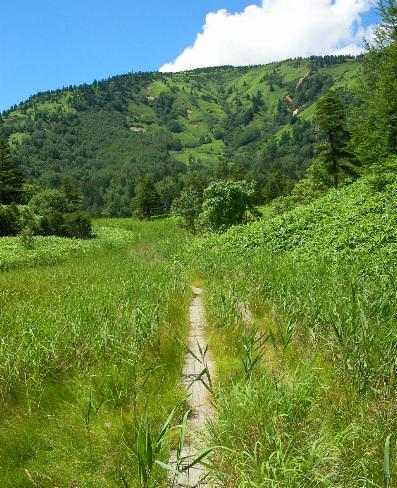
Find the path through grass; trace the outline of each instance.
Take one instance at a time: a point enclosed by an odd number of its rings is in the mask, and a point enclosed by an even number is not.
[[[193,296],[189,311],[190,325],[187,343],[187,352],[183,369],[183,378],[188,397],[189,413],[184,426],[183,441],[172,453],[170,463],[176,473],[171,472],[170,483],[171,487],[194,487],[207,486],[208,473],[203,464],[197,462],[201,457],[204,462],[210,451],[203,446],[203,434],[207,423],[213,419],[214,413],[211,403],[212,387],[212,382],[214,378],[215,365],[212,359],[212,355],[208,348],[206,333],[206,325],[204,305],[202,298],[203,290],[192,286]]]

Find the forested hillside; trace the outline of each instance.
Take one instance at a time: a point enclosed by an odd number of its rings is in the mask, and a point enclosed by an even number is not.
[[[348,111],[357,102],[352,90],[356,87],[358,74],[362,68],[362,60],[343,56],[329,56],[293,60],[262,66],[238,68],[229,67],[211,68],[175,74],[149,73],[128,74],[95,83],[38,94],[1,115],[0,138],[9,141],[13,158],[21,166],[30,185],[24,199],[28,199],[41,188],[57,188],[81,193],[84,209],[92,213],[116,216],[130,215],[133,198],[140,192],[151,193],[151,214],[169,211],[173,200],[184,189],[193,189],[200,193],[213,179],[245,179],[254,183],[257,204],[291,192],[295,182],[301,178],[313,159],[318,138],[313,121],[317,100],[331,88],[337,89]]]

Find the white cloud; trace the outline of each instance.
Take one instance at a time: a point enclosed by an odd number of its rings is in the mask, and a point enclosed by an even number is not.
[[[208,13],[202,31],[197,36],[192,46],[187,47],[174,61],[163,65],[159,70],[164,72],[181,71],[201,67],[225,65],[243,65],[260,64],[300,56],[321,55],[330,53],[357,54],[362,50],[362,42],[367,30],[362,26],[361,15],[370,9],[372,0],[263,0],[262,5],[251,5],[241,12],[233,14],[225,10]]]

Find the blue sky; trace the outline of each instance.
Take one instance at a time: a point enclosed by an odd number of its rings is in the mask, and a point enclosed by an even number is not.
[[[242,12],[247,5],[258,5],[262,2],[239,0],[194,0],[182,1],[170,0],[166,2],[157,0],[39,0],[13,0],[3,3],[0,15],[0,35],[2,40],[0,48],[0,111],[40,91],[93,80],[134,70],[155,70],[164,64],[175,60],[187,46],[192,45],[205,22],[206,13],[226,9],[230,12]],[[371,16],[366,19],[366,23],[374,22]]]

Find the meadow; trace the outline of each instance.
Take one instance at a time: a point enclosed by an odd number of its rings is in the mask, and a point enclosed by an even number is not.
[[[0,273],[0,395],[1,399],[0,416],[0,485],[5,488],[33,487],[163,486],[167,476],[164,469],[141,463],[140,440],[143,432],[151,432],[154,439],[172,410],[177,409],[176,416],[184,409],[185,393],[179,385],[189,297],[182,267],[170,257],[170,250],[183,246],[185,235],[171,220],[140,223],[128,219],[110,222],[106,220],[96,221],[95,228],[98,238],[87,241],[36,237],[34,250],[25,250],[16,239],[0,239],[3,266],[9,270]],[[168,458],[169,444],[160,443],[157,456],[165,462]]]
[[[181,375],[188,326],[189,284],[203,287],[209,345],[217,366],[212,388],[216,420],[208,424],[204,447],[216,447],[209,459],[214,486],[237,488],[277,487],[300,488],[391,488],[397,474],[394,461],[397,423],[395,399],[397,338],[396,231],[396,188],[394,159],[353,183],[331,191],[312,203],[273,216],[269,207],[260,222],[231,228],[227,233],[191,237],[171,218],[142,221],[131,219],[100,219],[95,221],[96,238],[85,241],[36,237],[33,250],[23,248],[17,238],[1,239],[3,270],[0,275],[0,393],[2,401],[0,437],[1,487],[167,487],[167,473],[155,460],[166,462],[177,440],[177,433],[165,437],[162,425],[178,425],[187,409]],[[176,414],[166,423],[171,411]]]

